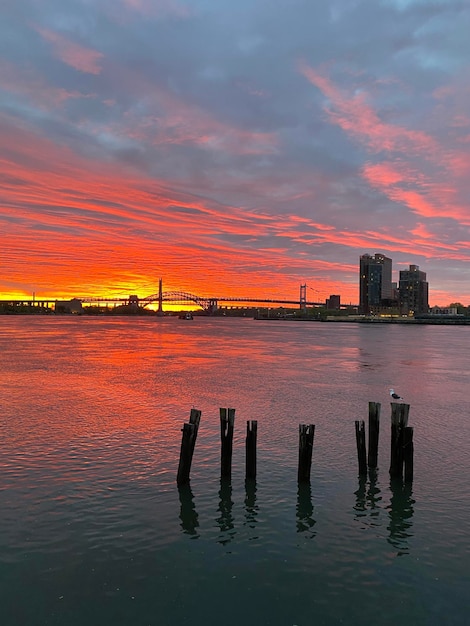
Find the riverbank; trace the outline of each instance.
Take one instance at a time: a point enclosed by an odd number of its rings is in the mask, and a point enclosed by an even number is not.
[[[457,317],[447,316],[445,317],[433,316],[418,318],[405,318],[401,317],[395,318],[378,318],[367,317],[369,318],[350,316],[328,316],[320,321],[327,322],[346,322],[372,324],[395,324],[418,325],[470,325],[470,318],[466,317]]]

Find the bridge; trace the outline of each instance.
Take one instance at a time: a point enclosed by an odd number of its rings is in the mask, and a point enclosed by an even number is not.
[[[250,297],[217,296],[213,297],[200,296],[184,291],[163,291],[162,284],[162,279],[159,279],[159,292],[142,298],[137,295],[130,295],[126,297],[117,297],[111,296],[97,297],[79,296],[67,301],[55,298],[36,298],[30,299],[0,300],[0,304],[7,304],[15,307],[19,306],[48,308],[71,302],[92,304],[96,303],[138,307],[146,307],[154,303],[158,303],[158,312],[163,312],[163,303],[168,303],[185,306],[195,304],[208,313],[216,311],[221,303],[235,303],[249,305],[297,305],[300,309],[304,309],[308,306],[324,306],[326,302],[307,301],[307,284],[300,285],[300,292],[299,299],[256,298]],[[341,305],[342,308],[349,305]]]
[[[154,294],[141,298],[136,295],[132,295],[127,298],[97,297],[82,297],[76,298],[83,303],[99,303],[108,304],[113,303],[134,306],[140,306],[145,307],[153,303],[157,303],[163,305],[158,309],[161,311],[164,303],[186,306],[190,304],[195,304],[208,312],[216,311],[220,303],[256,304],[263,305],[269,304],[278,305],[295,305],[300,306],[300,300],[272,299],[245,297],[224,297],[220,296],[214,297],[205,297],[181,291],[171,291],[163,292]],[[304,306],[323,306],[324,302],[305,302]]]
[[[301,309],[305,309],[308,305],[313,306],[321,306],[325,303],[306,302],[307,284],[300,285],[300,295],[299,300],[271,299],[244,297],[224,297],[220,296],[214,297],[203,297],[182,291],[172,291],[164,292],[162,286],[162,280],[160,277],[159,282],[159,292],[140,299],[137,295],[131,295],[124,301],[127,305],[136,307],[140,306],[145,307],[156,302],[158,303],[158,312],[163,312],[163,302],[175,304],[187,305],[193,303],[210,313],[217,310],[220,302],[228,303],[233,302],[248,304],[248,303],[255,304],[298,305]],[[108,298],[88,298],[84,297],[78,299],[83,302],[109,302]]]

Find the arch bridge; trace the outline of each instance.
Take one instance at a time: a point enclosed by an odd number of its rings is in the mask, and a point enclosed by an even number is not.
[[[167,292],[163,292],[155,294],[142,298],[137,302],[144,307],[156,302],[170,302],[173,304],[177,304],[186,305],[190,303],[194,303],[199,306],[204,310],[209,312],[217,309],[218,303],[218,299],[202,297],[187,292],[179,291],[171,291]]]
[[[248,304],[299,305],[299,300],[292,300],[238,297],[204,297],[182,291],[160,291],[159,293],[153,294],[140,299],[138,295],[131,295],[126,298],[100,297],[79,297],[77,299],[84,303],[117,303],[125,305],[145,307],[153,303],[158,303],[158,310],[162,311],[162,306],[165,302],[174,304],[187,305],[193,303],[200,307],[205,311],[210,313],[216,310],[220,302],[228,303],[230,302],[242,304]],[[309,302],[304,303],[312,306],[321,305],[321,303]]]
[[[195,303],[204,310],[210,312],[217,310],[219,302],[231,302],[257,304],[271,304],[280,305],[284,304],[299,305],[299,300],[289,300],[275,299],[236,297],[202,297],[187,292],[177,291],[172,291],[168,292],[163,292],[151,295],[137,301],[142,306],[146,306],[151,303],[158,302],[160,309],[163,302],[170,302],[173,304],[182,304]],[[306,304],[313,305],[320,305],[323,303],[306,302]]]

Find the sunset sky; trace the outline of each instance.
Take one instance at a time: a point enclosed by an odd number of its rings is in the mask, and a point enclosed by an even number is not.
[[[165,290],[183,290],[199,295],[298,298],[300,283],[308,284],[307,299],[322,300],[331,294],[341,294],[342,302],[358,303],[359,255],[381,252],[393,259],[393,280],[412,263],[428,274],[431,305],[445,305],[456,300],[470,306],[470,1],[457,0],[2,0],[0,11],[0,298],[36,294],[36,298],[138,294],[141,298],[157,292],[160,276]]]

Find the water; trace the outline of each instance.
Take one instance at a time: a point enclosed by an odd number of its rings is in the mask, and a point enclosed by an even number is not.
[[[347,624],[462,625],[469,624],[470,553],[468,352],[470,333],[468,327],[384,326],[196,318],[192,322],[173,319],[4,317],[0,318],[0,511],[0,606],[2,626],[30,625],[105,626],[251,625],[294,626]],[[395,387],[411,406],[410,421],[415,433],[415,477],[412,487],[389,484],[389,387]],[[367,418],[369,400],[382,403],[378,474],[367,481],[358,479],[353,421]],[[192,406],[203,410],[189,487],[179,492],[175,483],[182,428]],[[220,482],[218,407],[236,407],[236,419],[232,482]],[[311,486],[297,489],[298,423],[316,424]],[[258,475],[256,485],[244,483],[244,429],[248,419],[258,419]]]

